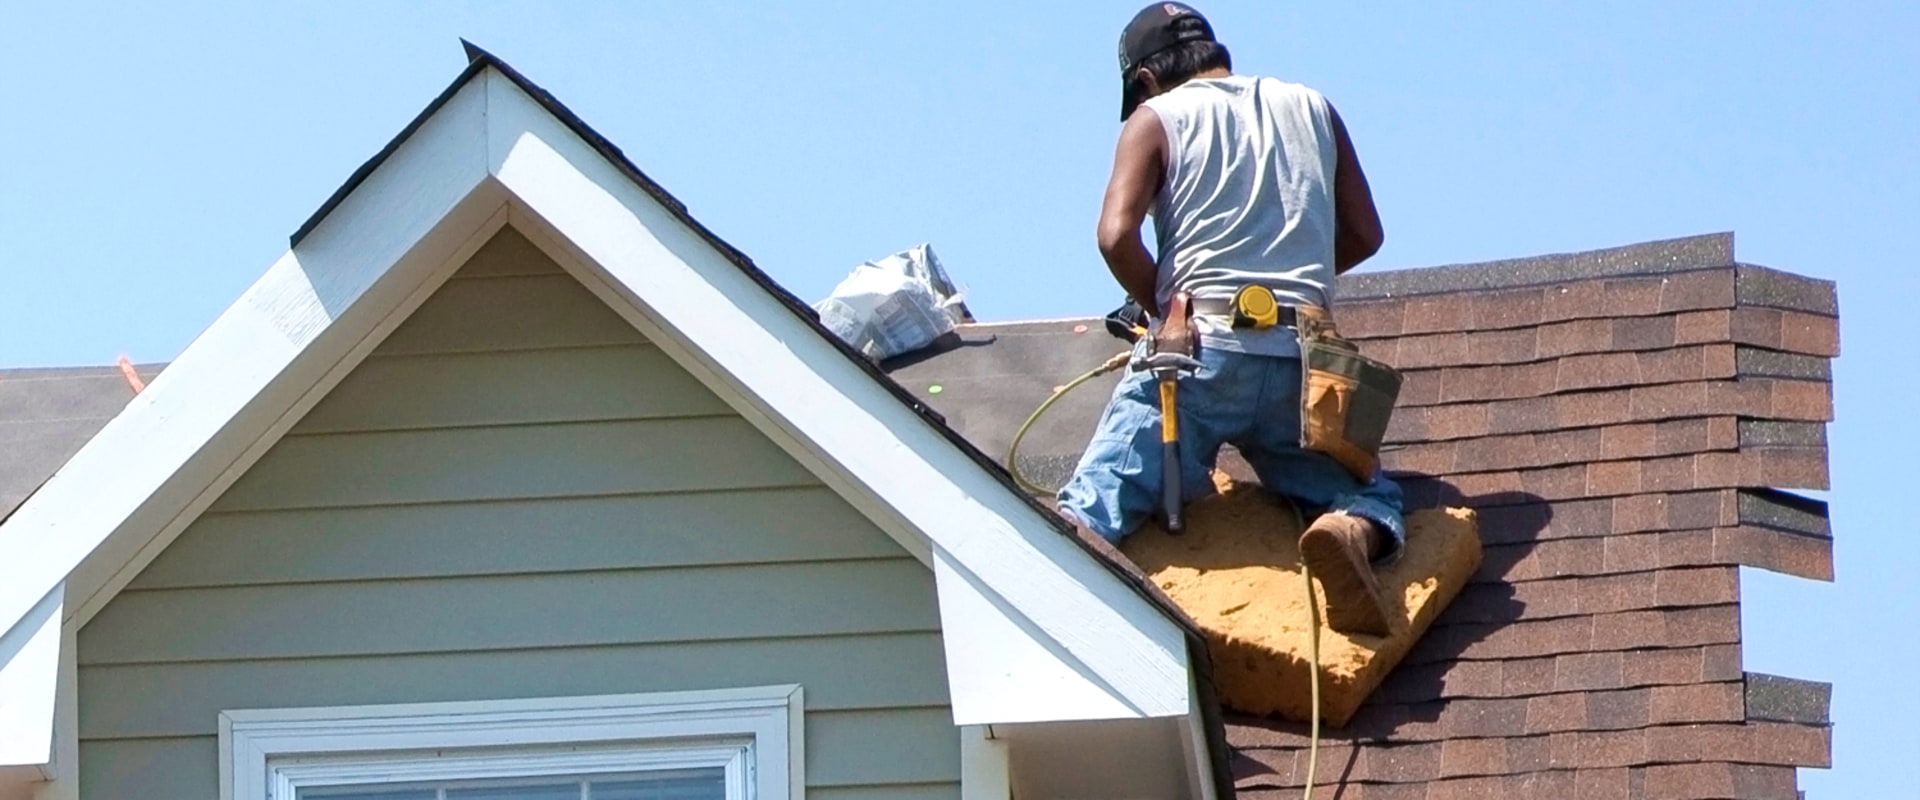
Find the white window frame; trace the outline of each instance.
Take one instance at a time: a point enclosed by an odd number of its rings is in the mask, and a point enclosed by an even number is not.
[[[804,789],[803,691],[797,684],[707,691],[343,707],[225,710],[219,716],[220,800],[294,800],[300,787],[478,780],[530,776],[634,773],[648,770],[721,767],[729,771],[729,800],[802,800]]]

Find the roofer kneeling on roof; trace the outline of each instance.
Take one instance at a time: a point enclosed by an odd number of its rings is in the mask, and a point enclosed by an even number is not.
[[[1341,436],[1357,421],[1325,416],[1370,413],[1381,430],[1392,407],[1364,409],[1320,385],[1318,346],[1332,342],[1331,358],[1357,358],[1330,330],[1333,279],[1377,252],[1384,236],[1367,184],[1341,119],[1318,91],[1279,80],[1232,74],[1229,54],[1200,13],[1177,3],[1157,3],[1140,12],[1124,30],[1120,48],[1124,122],[1098,228],[1099,247],[1113,274],[1133,300],[1158,322],[1159,347],[1197,337],[1199,367],[1178,383],[1176,421],[1182,501],[1213,493],[1211,474],[1222,442],[1238,447],[1265,487],[1320,515],[1300,538],[1302,554],[1327,591],[1331,627],[1350,633],[1385,634],[1388,619],[1371,565],[1396,557],[1405,538],[1400,488],[1377,469],[1378,430],[1357,448]],[[1162,463],[1159,399],[1153,374],[1139,369],[1124,377],[1072,479],[1058,494],[1062,513],[1115,543],[1141,525],[1159,504]],[[1158,260],[1143,247],[1140,226],[1149,212],[1155,219]],[[1312,381],[1302,381],[1302,348],[1312,353]],[[1303,427],[1303,393],[1311,402]]]

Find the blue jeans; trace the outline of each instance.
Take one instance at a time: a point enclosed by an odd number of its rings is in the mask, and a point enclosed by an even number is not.
[[[1294,501],[1308,517],[1327,512],[1345,513],[1375,522],[1392,542],[1382,561],[1396,557],[1405,539],[1401,492],[1397,484],[1378,472],[1365,485],[1330,457],[1299,447],[1301,370],[1298,358],[1252,355],[1202,347],[1198,372],[1180,379],[1177,398],[1179,447],[1183,502],[1190,502],[1215,492],[1211,476],[1222,443],[1234,444],[1252,467],[1263,486]],[[1159,509],[1162,483],[1159,398],[1156,379],[1148,372],[1129,372],[1120,382],[1071,480],[1059,492],[1060,507],[1109,541],[1118,542]]]

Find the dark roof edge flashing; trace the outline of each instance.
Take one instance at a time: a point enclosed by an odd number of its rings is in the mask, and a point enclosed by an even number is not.
[[[492,58],[462,39],[462,43],[469,50],[469,65],[437,96],[379,151],[359,167],[299,227],[289,238],[291,247],[296,247],[342,202],[356,189],[429,119],[442,107],[474,76],[487,67]],[[473,52],[480,52],[483,58],[473,58]]]
[[[1731,231],[1580,252],[1555,254],[1487,262],[1375,272],[1350,273],[1338,279],[1336,297],[1343,301],[1394,298],[1434,294],[1530,287],[1586,279],[1654,275],[1734,266],[1734,236]]]

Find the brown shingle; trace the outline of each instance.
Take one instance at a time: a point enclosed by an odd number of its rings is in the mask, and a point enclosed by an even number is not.
[[[1577,771],[1574,792],[1571,796],[1574,800],[1631,800],[1631,793],[1628,770],[1624,768],[1598,768]]]
[[[1740,621],[1737,604],[1680,608],[1665,612],[1667,625],[1663,646],[1674,647],[1731,643],[1740,641]]]
[[[1603,569],[1607,572],[1636,572],[1658,569],[1660,565],[1661,542],[1668,534],[1630,535],[1610,537],[1604,540]],[[1640,574],[1652,575],[1649,571]]]
[[[1766,569],[1789,575],[1827,581],[1833,580],[1832,541],[1827,539],[1746,526],[1719,527],[1713,531],[1715,560]]]
[[[1640,493],[1642,483],[1642,462],[1636,461],[1591,462],[1586,468],[1586,484],[1583,496],[1594,497],[1613,496]]]
[[[1503,775],[1509,772],[1507,741],[1503,739],[1454,739],[1444,742],[1441,767],[1439,773],[1440,777],[1483,776]],[[1521,704],[1522,723],[1524,727],[1524,704]]]
[[[1557,362],[1557,372],[1556,391],[1570,392],[1588,389],[1629,386],[1640,383],[1639,361],[1633,353],[1620,352],[1565,357]]]
[[[1402,323],[1405,312],[1405,302],[1398,300],[1370,300],[1338,303],[1335,308],[1336,322],[1342,335],[1355,338],[1398,337],[1403,331]]]
[[[1744,684],[1736,682],[1707,684],[1660,686],[1650,688],[1650,719],[1655,725],[1707,722],[1740,722],[1744,720]]]
[[[1558,656],[1554,661],[1554,689],[1560,691],[1602,690],[1623,687],[1624,654],[1617,653],[1577,653]]]
[[[1583,730],[1588,726],[1588,707],[1585,695],[1576,693],[1533,697],[1528,700],[1526,728],[1528,734],[1537,734]]]
[[[1732,307],[1735,303],[1735,276],[1732,270],[1721,269],[1674,274],[1663,283],[1660,310],[1664,312],[1686,311]]]
[[[1674,344],[1678,345],[1712,343],[1733,341],[1732,324],[1732,311],[1727,309],[1682,312],[1674,317]]]
[[[1630,767],[1647,763],[1647,736],[1644,730],[1622,731],[1587,731],[1556,734],[1552,737],[1553,762],[1556,767],[1590,769]]]
[[[1724,681],[1740,679],[1745,675],[1740,647],[1737,643],[1708,646],[1702,649],[1702,669],[1700,681]]]
[[[1455,439],[1485,436],[1490,432],[1486,405],[1461,405],[1436,407],[1427,410],[1425,422],[1427,436],[1433,439]]]
[[[1538,455],[1537,465],[1550,465],[1580,463],[1601,460],[1606,428],[1589,428],[1576,430],[1553,430],[1528,435],[1536,442]]]
[[[1717,763],[1694,763],[1650,766],[1645,769],[1645,797],[1649,800],[1718,800],[1722,798],[1735,798],[1761,800],[1793,800],[1796,795],[1796,782],[1793,768]]]
[[[1393,783],[1406,783],[1427,781],[1443,773],[1444,743],[1428,742],[1384,747],[1370,748],[1365,751],[1365,773],[1369,780]]]
[[[1630,687],[1687,684],[1703,680],[1703,665],[1709,648],[1678,648],[1663,650],[1639,650],[1626,653],[1622,658],[1622,685]]]
[[[1659,316],[1655,317],[1636,317],[1611,320],[1612,338],[1611,347],[1620,350],[1657,350],[1674,346],[1676,342],[1677,316]]]
[[[1604,319],[1582,319],[1541,326],[1537,331],[1537,355],[1543,358],[1555,358],[1578,354],[1606,352],[1615,348],[1615,321]]]
[[[1622,730],[1647,726],[1650,720],[1650,689],[1630,689],[1606,692],[1593,692],[1577,695],[1585,700],[1587,708],[1587,730]]]
[[[1767,764],[1822,768],[1831,768],[1832,731],[1831,727],[1776,722],[1754,721],[1740,727],[1746,731],[1750,749],[1747,760]]]
[[[1554,693],[1556,689],[1556,669],[1554,656],[1501,661],[1503,678],[1502,687],[1504,697],[1526,697]]]
[[[1469,334],[1458,332],[1447,332],[1438,334],[1405,337],[1399,340],[1398,360],[1392,362],[1397,369],[1409,370],[1452,366],[1467,362]]]
[[[1781,317],[1780,349],[1785,351],[1832,358],[1840,356],[1839,328],[1836,318],[1797,312],[1784,312]]]
[[[1773,419],[1820,422],[1829,422],[1833,420],[1832,386],[1823,382],[1788,380],[1765,381],[1770,391],[1768,413],[1746,415],[1758,417],[1763,416]]]
[[[1658,425],[1651,423],[1638,423],[1597,429],[1601,432],[1600,451],[1595,458],[1603,459],[1642,458],[1656,454],[1659,450]]]
[[[1543,321],[1560,321],[1605,316],[1602,306],[1606,291],[1604,283],[1600,281],[1582,281],[1547,287],[1543,292]]]
[[[1832,358],[1839,356],[1838,327],[1835,318],[1798,312],[1759,308],[1739,308],[1731,313],[1729,339],[1733,342],[1773,350]]]
[[[1484,293],[1473,295],[1472,310],[1472,329],[1481,330],[1516,328],[1539,325],[1543,318],[1546,303],[1544,290],[1537,288],[1527,288]]]
[[[1514,774],[1538,773],[1553,769],[1550,737],[1540,736],[1528,736],[1507,739],[1507,763],[1510,772]]]
[[[1658,314],[1661,310],[1661,298],[1665,281],[1657,276],[1606,281],[1603,285],[1602,296],[1602,313],[1609,317],[1626,317]]]
[[[1660,611],[1645,610],[1603,615],[1595,618],[1593,648],[1600,650],[1621,650],[1648,644],[1664,644],[1666,637],[1666,614]]]
[[[1539,330],[1536,326],[1506,330],[1491,330],[1477,331],[1470,334],[1468,344],[1468,364],[1513,364],[1533,361],[1541,357],[1538,346]]]
[[[1657,573],[1657,586],[1654,592],[1656,602],[1662,606],[1705,606],[1737,603],[1739,595],[1738,568],[1730,566],[1721,566],[1693,569],[1667,569]]]
[[[1714,535],[1711,530],[1671,531],[1659,535],[1659,565],[1662,569],[1728,563],[1715,555]]]
[[[1466,331],[1473,328],[1473,301],[1469,295],[1439,295],[1413,298],[1406,300],[1401,332],[1408,334]]]
[[[1657,574],[1650,572],[1596,576],[1555,583],[1556,587],[1564,585],[1569,593],[1579,597],[1578,604],[1583,612],[1591,614],[1615,613],[1633,610],[1644,610],[1651,607],[1652,589],[1657,585]],[[1621,539],[1650,539],[1655,537],[1613,537],[1602,541],[1609,545]]]

